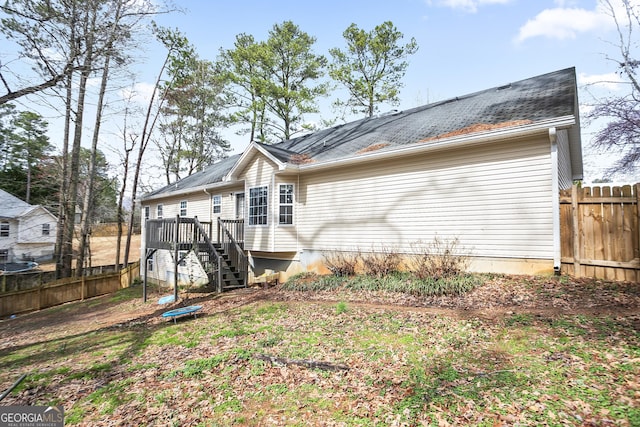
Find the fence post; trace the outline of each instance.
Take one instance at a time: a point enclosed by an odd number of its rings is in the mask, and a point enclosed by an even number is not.
[[[634,187],[635,194],[636,198],[636,231],[638,235],[638,244],[637,251],[634,255],[634,258],[640,258],[640,183],[636,183]],[[640,282],[640,267],[636,271],[636,282]]]
[[[580,250],[580,235],[579,216],[578,191],[578,187],[575,183],[572,187],[571,195],[572,211],[572,224],[573,246],[574,270],[574,277],[581,277]]]

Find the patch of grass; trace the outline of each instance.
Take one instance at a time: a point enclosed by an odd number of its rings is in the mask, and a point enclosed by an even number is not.
[[[185,362],[185,367],[179,371],[183,376],[188,377],[198,377],[202,376],[205,372],[210,372],[220,364],[228,359],[228,354],[219,354],[209,358],[189,360]]]
[[[113,413],[120,405],[133,399],[133,396],[127,393],[128,387],[133,381],[133,379],[125,379],[120,381],[112,382],[101,388],[95,391],[88,396],[88,400],[92,405],[98,409],[100,413],[108,415]]]
[[[512,313],[509,317],[505,319],[505,326],[532,326],[534,318],[532,314],[528,313]]]
[[[342,301],[341,301],[336,304],[336,314],[339,315],[344,313],[348,311],[348,307],[346,302]]]
[[[109,296],[109,302],[114,303],[118,303],[138,298],[141,298],[142,294],[141,288],[134,286],[130,286],[132,287],[125,288],[117,291]]]

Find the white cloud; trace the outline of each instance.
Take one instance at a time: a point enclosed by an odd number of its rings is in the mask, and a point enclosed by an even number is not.
[[[576,38],[581,33],[614,28],[614,21],[611,16],[613,12],[621,23],[626,20],[625,7],[622,0],[599,0],[593,10],[568,6],[575,4],[574,0],[555,0],[556,8],[545,9],[533,18],[527,21],[520,29],[515,42],[522,42],[527,39],[537,37],[543,37],[560,40]],[[628,0],[632,7],[640,7],[640,0]]]
[[[590,31],[613,25],[610,17],[596,11],[574,8],[555,8],[543,10],[534,18],[528,21],[520,29],[516,41],[521,42],[527,39],[535,37],[544,37],[561,40],[566,39],[575,39],[579,33]]]
[[[448,7],[454,9],[458,9],[462,10],[466,12],[473,13],[477,12],[478,7],[486,5],[495,4],[507,4],[512,0],[440,0],[436,3],[440,6]],[[428,4],[432,5],[432,1],[428,1]]]
[[[588,75],[584,73],[579,73],[578,78],[578,83],[579,85],[602,88],[612,91],[616,91],[621,89],[621,86],[624,82],[620,75],[618,73],[612,72],[612,73]]]

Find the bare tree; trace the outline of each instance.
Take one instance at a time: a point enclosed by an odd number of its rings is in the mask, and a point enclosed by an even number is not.
[[[617,152],[621,155],[613,166],[606,172],[605,178],[609,178],[614,174],[619,172],[623,173],[635,171],[640,163],[640,91],[639,74],[640,61],[637,50],[638,44],[636,32],[640,27],[640,6],[629,0],[621,0],[622,8],[618,10],[611,0],[601,0],[601,4],[615,23],[617,34],[617,40],[610,43],[619,50],[619,55],[615,57],[607,56],[608,60],[615,64],[616,70],[625,81],[629,89],[625,95],[619,96],[612,96],[599,100],[587,117],[592,120],[604,118],[608,120],[607,124],[597,132],[593,140],[594,147]]]
[[[167,98],[167,94],[172,85],[170,80],[168,84],[164,81],[166,70],[182,67],[188,59],[193,56],[193,49],[186,37],[176,30],[172,30],[155,26],[156,37],[161,41],[167,50],[167,54],[160,69],[148,104],[139,144],[132,185],[131,201],[132,205],[129,217],[127,237],[125,247],[123,263],[126,267],[128,262],[135,217],[137,190],[144,154],[150,141],[156,124],[164,104]],[[174,72],[170,74],[175,77],[179,74]]]

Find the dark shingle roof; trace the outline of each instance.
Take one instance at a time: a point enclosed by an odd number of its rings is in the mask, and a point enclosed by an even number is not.
[[[281,163],[303,164],[308,162],[325,161],[345,159],[368,151],[389,150],[411,144],[449,136],[506,126],[514,126],[569,116],[578,117],[575,68],[565,69],[478,92],[415,108],[347,123],[272,145],[260,145]],[[177,182],[145,195],[142,200],[155,196],[163,195],[190,188],[195,188],[221,182],[241,156],[234,155]]]
[[[577,115],[575,69],[569,68],[498,87],[407,110],[355,121],[272,145],[262,146],[282,162],[290,161],[292,155],[296,154],[315,161],[329,161],[349,157],[367,150],[386,150],[413,143],[439,137],[477,125],[516,125],[567,116]]]
[[[154,191],[147,193],[142,197],[143,200],[155,196],[173,193],[173,192],[190,188],[195,188],[221,182],[240,157],[240,155],[234,155],[217,162],[200,171],[171,184]]]

